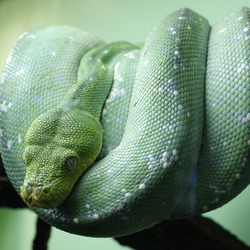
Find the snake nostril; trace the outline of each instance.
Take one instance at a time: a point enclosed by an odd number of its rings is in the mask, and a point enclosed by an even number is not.
[[[28,184],[26,187],[25,191],[27,196],[30,196],[33,192],[33,187],[32,186]]]

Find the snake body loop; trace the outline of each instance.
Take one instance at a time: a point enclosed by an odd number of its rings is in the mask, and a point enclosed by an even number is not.
[[[93,236],[118,236],[130,234],[152,226],[166,219],[185,218],[217,208],[231,200],[250,183],[250,74],[250,25],[250,8],[242,8],[211,28],[207,20],[189,9],[181,9],[168,16],[157,24],[148,37],[145,44],[141,49],[125,43],[116,43],[109,45],[83,31],[68,27],[46,27],[33,30],[21,36],[9,56],[1,78],[0,99],[0,117],[1,153],[7,173],[15,189],[19,192],[21,187],[29,195],[35,195],[39,206],[39,196],[42,189],[44,196],[50,193],[46,181],[52,176],[55,183],[49,188],[55,188],[60,194],[53,196],[53,203],[62,193],[63,199],[48,209],[32,207],[39,216],[52,225],[66,231],[77,234]],[[60,146],[67,155],[65,169],[72,172],[79,164],[82,153],[75,153],[76,143],[80,137],[65,131],[81,123],[81,112],[88,112],[100,120],[103,130],[101,150],[95,162],[86,156],[81,166],[87,162],[91,164],[81,175],[68,196],[65,191],[73,178],[68,179],[50,162],[51,157],[57,163],[61,161],[54,152]],[[72,115],[77,107],[79,113],[70,120],[66,119],[48,123],[52,130],[35,122],[47,115],[56,107],[64,107],[64,113]],[[49,131],[41,133],[43,144],[37,142],[38,134],[34,133],[34,153],[31,157],[25,154],[32,126],[39,131]],[[116,56],[114,51],[122,44],[128,49]],[[33,170],[27,163],[27,157],[32,162],[37,162],[40,156],[41,160]],[[52,144],[47,143],[51,139],[50,132],[55,139]],[[90,132],[83,132],[83,138],[87,138]],[[37,152],[38,146],[43,150],[44,154]],[[63,134],[62,140],[57,134]],[[50,145],[44,152],[45,145]],[[93,65],[89,68],[90,60]]]

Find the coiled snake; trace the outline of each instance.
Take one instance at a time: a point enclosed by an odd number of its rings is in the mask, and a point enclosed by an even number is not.
[[[250,104],[249,100],[250,86],[249,74],[250,62],[250,9],[246,7],[238,10],[211,28],[206,19],[188,9],[181,9],[168,16],[156,25],[141,48],[125,42],[106,44],[99,39],[76,28],[52,26],[34,29],[22,35],[10,53],[1,78],[0,99],[0,123],[1,155],[8,175],[13,185],[30,207],[43,219],[54,226],[71,233],[94,236],[117,236],[129,234],[152,226],[166,219],[183,218],[202,213],[221,206],[232,199],[250,183]]]

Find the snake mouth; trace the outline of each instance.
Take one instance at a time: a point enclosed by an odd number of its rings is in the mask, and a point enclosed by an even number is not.
[[[51,207],[48,202],[45,202],[40,200],[33,194],[28,197],[24,199],[25,203],[30,207],[36,207],[45,208],[49,208]]]
[[[29,207],[35,207],[44,208],[46,209],[56,207],[57,204],[56,203],[51,197],[52,197],[51,193],[52,193],[50,188],[46,186],[38,186],[27,184],[23,186],[21,192],[21,196],[22,198]]]

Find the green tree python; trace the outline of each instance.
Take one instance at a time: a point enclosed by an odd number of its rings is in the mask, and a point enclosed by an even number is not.
[[[221,206],[239,194],[250,183],[250,70],[250,9],[244,6],[211,28],[207,20],[189,9],[183,8],[166,17],[155,26],[141,48],[123,41],[108,44],[84,31],[70,27],[51,26],[37,28],[21,35],[9,55],[1,77],[0,90],[0,125],[1,155],[11,183],[27,204],[46,222],[65,231],[81,235],[103,237],[127,235],[152,226],[166,219],[185,218],[206,212]]]

